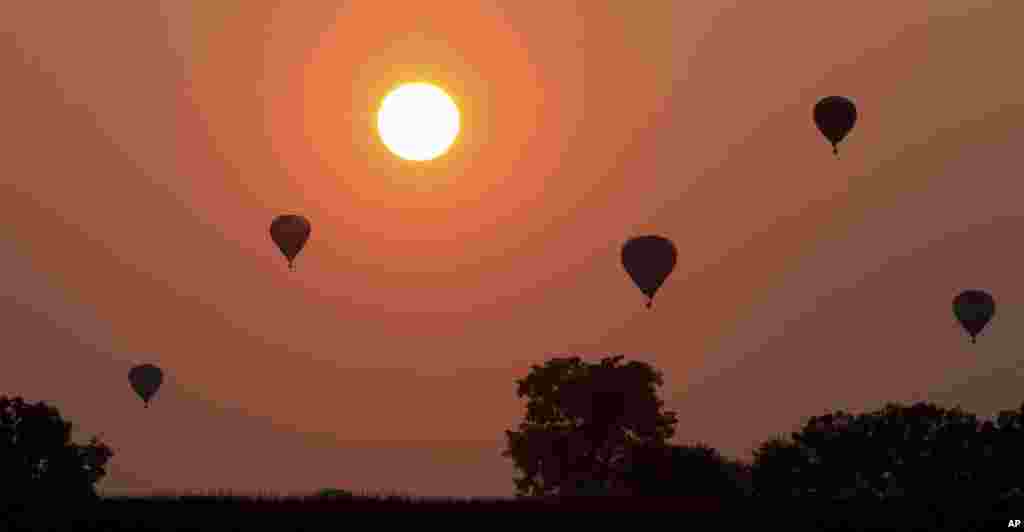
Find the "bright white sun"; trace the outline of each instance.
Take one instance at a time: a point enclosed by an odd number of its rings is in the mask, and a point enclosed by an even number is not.
[[[409,83],[396,88],[383,99],[377,117],[377,127],[381,140],[390,151],[403,159],[415,161],[423,161],[433,159],[446,152],[455,140],[460,130],[460,113],[453,100],[442,89],[427,83]]]

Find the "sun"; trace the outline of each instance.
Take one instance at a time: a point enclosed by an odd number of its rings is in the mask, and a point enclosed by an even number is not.
[[[408,83],[400,86],[392,91],[382,100],[377,116],[377,127],[381,140],[390,151],[402,159],[414,161],[424,161],[433,159],[445,153],[455,141],[460,129],[460,113],[453,99],[441,89],[429,83]]]

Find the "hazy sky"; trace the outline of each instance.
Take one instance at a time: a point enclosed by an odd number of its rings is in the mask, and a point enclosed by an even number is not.
[[[84,2],[10,2],[0,10],[2,191],[1,312],[5,348],[0,393],[52,402],[87,435],[98,434],[116,451],[104,490],[310,490],[327,486],[436,495],[503,495],[513,493],[511,461],[500,457],[505,429],[514,428],[524,413],[513,382],[549,356],[622,354],[652,363],[666,375],[661,395],[679,415],[678,441],[704,441],[730,455],[747,458],[754,444],[830,409],[876,409],[885,401],[931,400],[988,415],[1021,404],[1017,346],[1024,341],[1021,171],[1024,107],[1019,0],[881,0],[851,4],[787,0],[443,2],[200,1]],[[463,111],[462,136],[447,156],[419,166],[397,160],[380,145],[372,125],[377,103],[396,83],[429,80],[449,90]],[[679,247],[679,263],[649,311],[621,267],[619,252],[626,237],[662,233]],[[853,98],[861,114],[837,161],[810,118],[815,101],[832,93]],[[997,316],[973,347],[952,316],[951,298],[966,287],[990,290],[997,300]],[[274,215],[295,212],[312,220],[312,238],[290,273],[266,231]],[[127,385],[128,368],[143,361],[163,366],[167,379],[148,411]]]

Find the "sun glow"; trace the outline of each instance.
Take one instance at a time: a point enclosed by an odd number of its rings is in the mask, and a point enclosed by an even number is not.
[[[455,141],[460,129],[460,112],[451,97],[438,87],[427,83],[409,83],[401,86],[392,91],[382,100],[377,117],[378,132],[383,143],[391,152],[403,159],[414,161],[431,160],[445,153]]]

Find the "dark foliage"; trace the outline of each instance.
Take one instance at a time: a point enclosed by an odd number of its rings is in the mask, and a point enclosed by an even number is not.
[[[939,500],[955,496],[989,501],[1007,497],[1024,484],[1021,454],[1023,410],[1001,412],[996,422],[979,422],[976,417],[957,408],[945,409],[929,403],[919,403],[909,406],[891,403],[876,411],[855,415],[840,411],[812,418],[789,439],[775,439],[764,443],[755,453],[753,480],[758,493],[770,496],[879,499],[908,498]]]
[[[627,483],[632,494],[640,496],[711,496],[719,498],[733,498],[746,495],[748,491],[748,467],[744,464],[723,457],[713,448],[704,444],[689,445],[659,444],[649,444],[632,447],[627,459],[626,474]]]
[[[517,493],[522,496],[537,496],[572,493],[582,484],[600,483],[607,490],[618,490],[622,485],[626,455],[630,446],[662,443],[673,435],[676,421],[674,412],[664,412],[656,388],[662,384],[662,375],[646,363],[634,361],[622,365],[623,356],[604,357],[599,363],[587,363],[576,357],[550,359],[544,366],[533,365],[527,377],[516,381],[518,397],[527,397],[526,414],[517,431],[506,431],[508,445],[502,456],[512,458],[522,477],[515,480]]]
[[[94,437],[87,446],[71,442],[72,423],[62,419],[57,409],[43,403],[27,403],[23,398],[0,396],[0,506],[7,508],[24,505],[40,501],[85,502],[97,499],[94,484],[106,474],[105,465],[113,455],[112,451]]]

